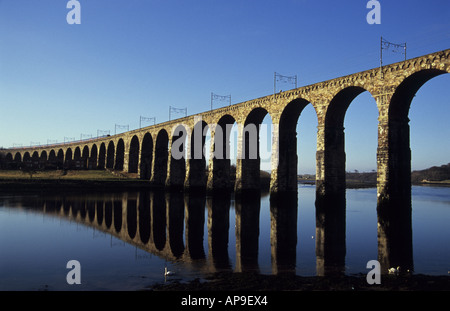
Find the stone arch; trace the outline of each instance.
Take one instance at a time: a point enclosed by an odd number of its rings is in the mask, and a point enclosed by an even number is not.
[[[46,169],[48,162],[48,155],[46,150],[43,150],[41,153],[40,157],[39,158],[39,168],[41,168]]]
[[[115,159],[115,145],[113,141],[110,141],[108,144],[106,159],[106,168],[111,169],[115,168],[114,167]]]
[[[16,169],[21,169],[22,165],[22,156],[20,152],[16,152],[14,156],[14,161]]]
[[[169,170],[167,176],[166,182],[166,186],[174,188],[180,188],[184,186],[186,175],[186,144],[188,132],[184,124],[180,124],[173,129],[171,143],[169,161],[168,166]]]
[[[72,168],[72,164],[73,158],[72,159],[73,154],[71,153],[73,153],[71,148],[66,149],[64,165],[65,169],[70,169]]]
[[[147,132],[144,136],[142,140],[141,154],[140,169],[140,177],[141,179],[150,180],[152,171],[151,171],[153,156],[153,140],[151,134]]]
[[[413,265],[412,216],[411,185],[411,159],[409,115],[410,106],[415,95],[424,84],[433,78],[449,72],[432,68],[424,68],[409,75],[398,85],[391,97],[387,109],[387,116],[380,120],[378,132],[379,133],[377,155],[378,170],[377,175],[378,182],[377,189],[378,247],[384,256],[381,260],[381,267],[385,271],[390,267],[395,265],[407,269],[412,269]],[[416,65],[424,65],[421,60]]]
[[[40,167],[39,163],[40,165],[40,159],[38,151],[34,151],[31,157],[31,162],[33,163],[31,163],[33,168],[38,168]]]
[[[96,144],[93,144],[91,148],[91,151],[90,156],[88,159],[88,169],[96,169],[98,168],[97,164],[98,156],[98,149]]]
[[[236,125],[236,120],[232,115],[226,114],[219,119],[213,130],[212,148],[212,157],[210,160],[210,168],[207,187],[208,192],[213,192],[226,190],[232,190],[233,185],[232,182],[235,178],[234,173],[232,175],[231,166],[231,154],[230,137],[233,125]]]
[[[168,149],[169,139],[167,131],[165,129],[161,129],[158,133],[157,138],[156,136],[155,153],[154,160],[151,179],[154,185],[164,186],[167,177],[168,155]]]
[[[81,148],[78,146],[77,146],[74,151],[73,158],[74,167],[77,169],[81,168],[82,163],[81,152]]]
[[[278,126],[278,161],[276,170],[272,173],[271,188],[271,192],[278,192],[291,191],[296,192],[298,187],[297,176],[298,166],[297,143],[297,129],[296,127],[300,116],[305,107],[309,104],[311,104],[307,99],[299,98],[288,103],[283,110],[281,114]]]
[[[202,120],[197,122],[192,130],[190,137],[190,141],[188,153],[187,158],[188,158],[188,162],[186,178],[185,187],[191,189],[199,189],[204,190],[206,186],[207,176],[205,154],[205,152],[210,152],[210,150],[205,150],[205,146],[206,134],[209,128],[208,124]]]
[[[417,92],[426,82],[435,77],[449,72],[443,70],[435,69],[424,69],[414,73],[410,75],[401,82],[395,90],[389,105],[389,120],[396,122],[403,122],[408,118],[408,114],[411,103],[413,98]]]
[[[115,162],[115,170],[120,170],[120,171],[124,169],[124,164],[125,150],[125,146],[124,141],[122,138],[118,140],[117,145],[116,155]]]
[[[323,133],[318,133],[318,143],[323,147],[317,153],[318,170],[317,174],[321,176],[318,187],[320,192],[324,195],[327,191],[330,194],[345,194],[346,183],[345,182],[345,170],[346,164],[345,145],[344,122],[346,112],[352,101],[360,94],[367,90],[358,86],[349,86],[337,92],[330,102],[325,113],[325,119],[322,125]]]
[[[57,162],[56,153],[54,149],[52,149],[49,154],[48,156],[47,167],[51,169],[57,169]]]
[[[238,157],[236,171],[236,177],[235,190],[237,194],[247,191],[254,191],[259,192],[261,188],[260,169],[260,164],[261,160],[260,155],[260,126],[266,115],[270,115],[267,110],[261,107],[256,107],[246,117],[243,127],[239,129],[240,135],[238,150]]]
[[[64,166],[64,153],[63,149],[59,149],[56,156],[56,163],[57,169],[62,169]]]
[[[24,153],[23,158],[23,165],[26,167],[31,167],[32,165],[32,159],[29,152],[28,151]]]
[[[106,163],[106,147],[104,142],[102,142],[99,149],[98,164],[98,169],[105,169]]]
[[[134,135],[131,140],[129,150],[128,171],[130,173],[138,173],[139,163],[139,138],[135,135]]]
[[[83,147],[82,155],[81,160],[81,169],[87,169],[89,168],[88,165],[90,153],[89,148],[87,145]]]
[[[381,167],[378,168],[378,175],[384,180],[383,184],[378,186],[378,202],[380,203],[387,197],[399,197],[403,201],[411,197],[411,162],[410,133],[409,120],[408,116],[411,103],[415,95],[422,86],[428,81],[435,77],[450,72],[432,68],[427,69],[422,69],[413,73],[407,77],[398,85],[393,94],[389,103],[388,110],[388,117],[379,124],[379,143],[377,160]],[[389,181],[385,176],[389,173]],[[390,194],[384,193],[387,191],[392,193]]]
[[[3,161],[0,161],[4,163],[0,166],[2,168],[10,169],[14,168],[13,158],[12,153],[7,153],[4,157]],[[3,154],[0,154],[0,158],[3,157]]]

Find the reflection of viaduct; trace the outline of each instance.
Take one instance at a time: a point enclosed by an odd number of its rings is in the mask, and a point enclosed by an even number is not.
[[[24,207],[53,216],[59,217],[85,225],[115,237],[131,245],[170,261],[180,261],[198,270],[210,272],[232,268],[229,252],[229,244],[231,196],[218,196],[192,195],[176,192],[170,193],[159,191],[141,190],[143,191],[86,194],[46,195],[37,203],[35,198],[27,203],[27,197],[14,198],[12,202],[7,198],[2,204],[8,207]],[[297,195],[292,195],[270,201],[270,237],[272,272],[276,274],[281,273],[295,273],[296,265],[297,233]],[[234,201],[235,216],[236,258],[234,271],[259,271],[258,259],[261,197],[257,195],[244,199],[239,198]],[[323,214],[318,213],[316,225],[316,263],[318,276],[345,272],[345,244],[327,243],[322,232],[335,230],[336,223],[322,221]],[[389,245],[383,249],[379,249],[379,259],[385,272],[390,266],[390,253],[399,246],[387,234],[379,238],[379,245]],[[205,221],[207,225],[208,254],[205,254],[204,245]],[[408,264],[412,264],[412,258],[406,258]],[[333,202],[334,206],[341,204],[346,202]],[[205,220],[205,207],[208,212]]]
[[[91,194],[46,195],[38,202],[27,203],[27,197],[16,198],[11,202],[1,202],[4,206],[19,208],[23,207],[52,216],[59,217],[85,225],[115,237],[131,245],[170,261],[181,261],[203,271],[214,271],[232,268],[229,253],[229,244],[231,195],[223,196],[188,195],[183,193],[142,190],[142,191],[107,193],[98,192]],[[257,194],[251,201],[235,200],[236,226],[235,230],[236,240],[236,256],[235,271],[258,270],[258,257],[260,198]],[[275,274],[280,270],[295,272],[295,252],[297,237],[297,197],[289,202],[296,207],[279,209],[272,202],[271,211],[271,236],[272,260]],[[207,225],[208,255],[204,249],[204,235],[205,221]],[[207,221],[205,217],[205,205],[207,210]]]
[[[230,184],[230,161],[227,156],[218,154],[210,159],[208,174],[205,174],[205,159],[174,159],[171,150],[173,142],[179,138],[178,129],[185,129],[191,150],[197,150],[206,141],[193,139],[208,126],[211,131],[211,150],[228,150],[222,146],[229,145],[229,135],[215,135],[219,126],[224,133],[228,124],[238,123],[238,156],[234,189],[237,194],[247,191],[260,189],[260,158],[252,159],[240,154],[244,150],[248,150],[252,143],[244,130],[246,125],[259,125],[268,113],[273,122],[272,165],[270,190],[273,194],[288,191],[297,191],[297,153],[296,124],[303,109],[310,104],[314,107],[318,121],[316,163],[316,182],[318,209],[322,209],[323,223],[328,218],[342,226],[336,233],[323,231],[324,238],[334,244],[345,243],[345,208],[332,207],[326,208],[328,202],[335,202],[345,198],[345,171],[344,120],[346,111],[354,98],[364,91],[368,91],[376,101],[378,112],[377,185],[379,226],[379,236],[388,235],[391,230],[399,233],[397,239],[407,241],[398,245],[411,245],[411,153],[409,143],[409,125],[408,112],[413,97],[423,84],[433,77],[450,72],[450,50],[445,50],[401,62],[310,85],[218,109],[113,136],[78,142],[48,146],[10,149],[2,151],[2,166],[11,168],[26,165],[33,165],[57,168],[77,166],[84,169],[101,168],[112,168],[138,174],[140,178],[149,180],[155,186],[183,187],[187,189],[202,188],[212,191],[233,188]],[[393,257],[401,257],[413,251],[406,246]]]

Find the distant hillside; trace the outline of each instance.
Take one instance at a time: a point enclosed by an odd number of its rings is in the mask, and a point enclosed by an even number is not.
[[[411,180],[412,184],[427,184],[431,183],[442,184],[450,184],[450,163],[439,167],[435,166],[423,170],[411,171]],[[368,172],[360,172],[357,171],[353,172],[347,172],[346,177],[347,187],[375,187],[377,180],[377,175],[376,171]],[[298,181],[301,183],[315,183],[315,175],[307,174],[302,175],[298,175]]]
[[[430,183],[450,183],[450,163],[446,164],[439,167],[435,166],[430,168],[422,170],[416,171],[411,172],[411,179],[413,184]]]

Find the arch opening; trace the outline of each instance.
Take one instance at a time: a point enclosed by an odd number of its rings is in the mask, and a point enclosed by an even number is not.
[[[146,133],[142,141],[141,155],[140,172],[140,178],[146,180],[150,180],[152,175],[152,171],[153,149],[153,141],[152,137],[150,133]]]
[[[169,159],[170,163],[168,165],[169,169],[166,182],[166,186],[173,188],[180,188],[184,186],[186,175],[186,156],[187,152],[186,143],[188,134],[185,125],[179,125],[173,130],[172,137],[172,142],[170,150],[170,154]]]
[[[130,143],[129,153],[128,168],[128,172],[131,173],[138,173],[139,161],[139,141],[138,136],[134,135]]]
[[[112,169],[114,168],[115,154],[115,146],[113,141],[110,141],[108,145],[107,151],[106,168],[108,169]]]
[[[106,149],[104,141],[103,144],[102,142],[99,149],[98,164],[97,168],[101,170],[105,169],[106,165]]]
[[[213,137],[211,142],[212,146],[209,150],[212,150],[212,159],[210,159],[210,165],[207,188],[208,192],[223,191],[223,190],[228,191],[232,190],[235,182],[236,174],[237,144],[237,127],[236,120],[230,115],[224,115],[219,120],[213,130]]]
[[[155,157],[153,165],[151,180],[154,185],[160,186],[164,186],[167,177],[168,155],[168,146],[169,142],[168,133],[163,129],[159,131],[156,139],[155,152]]]
[[[119,139],[118,143],[117,144],[116,156],[114,169],[120,171],[121,171],[125,168],[124,167],[125,147],[123,139]]]

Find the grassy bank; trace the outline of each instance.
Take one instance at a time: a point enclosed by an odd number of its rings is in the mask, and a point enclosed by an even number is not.
[[[109,181],[114,180],[135,179],[137,176],[129,176],[125,174],[121,174],[106,170],[73,170],[69,171],[59,170],[39,171],[33,172],[25,172],[17,170],[0,170],[0,179],[13,181],[14,180],[102,180]]]
[[[103,170],[84,170],[62,171],[64,170],[48,171],[25,172],[14,170],[2,170],[0,173],[0,191],[16,191],[22,193],[28,191],[52,191],[84,189],[106,189],[111,190],[129,188],[146,188],[150,186],[148,181],[137,179],[136,174],[126,174],[122,172],[118,172]]]

